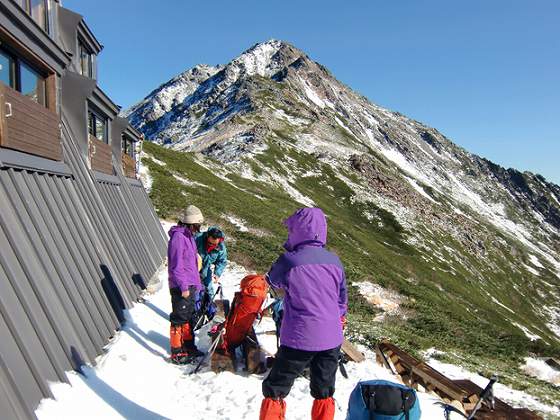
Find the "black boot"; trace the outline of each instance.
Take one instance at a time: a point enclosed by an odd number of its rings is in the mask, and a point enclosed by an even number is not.
[[[204,353],[197,349],[196,345],[195,347],[194,340],[191,340],[183,342],[183,352],[187,354],[188,354],[189,358],[195,358],[200,357],[204,355]]]

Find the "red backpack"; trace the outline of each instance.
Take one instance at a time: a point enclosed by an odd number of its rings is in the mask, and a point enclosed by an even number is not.
[[[257,275],[253,274],[243,278],[240,284],[240,291],[235,293],[231,308],[224,324],[225,332],[221,348],[225,350],[233,349],[240,345],[251,331],[254,322],[257,316],[261,314],[261,308],[268,292],[268,285],[263,275]]]

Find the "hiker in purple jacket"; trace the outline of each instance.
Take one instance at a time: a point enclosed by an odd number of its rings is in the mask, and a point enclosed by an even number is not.
[[[335,409],[333,397],[335,389],[335,381],[341,345],[343,341],[343,324],[347,309],[347,293],[344,269],[338,257],[325,249],[327,238],[327,228],[326,217],[320,208],[304,208],[297,211],[284,222],[288,230],[288,239],[284,246],[286,252],[275,262],[267,276],[270,285],[276,289],[282,289],[285,294],[283,305],[284,312],[280,334],[280,346],[270,373],[262,384],[264,399],[261,406],[260,420],[283,419],[285,414],[286,406],[284,399],[288,394],[296,378],[309,366],[311,374],[310,383],[311,395],[315,398],[312,410],[312,419],[333,419]]]
[[[197,294],[202,288],[198,267],[197,247],[193,235],[199,232],[203,219],[202,214],[198,208],[191,205],[183,212],[176,226],[172,227],[169,232],[168,257],[168,276],[172,305],[172,311],[170,315],[170,334],[171,362],[178,364],[184,364],[190,362],[193,358],[201,355],[194,343],[194,331],[196,311],[195,307]]]

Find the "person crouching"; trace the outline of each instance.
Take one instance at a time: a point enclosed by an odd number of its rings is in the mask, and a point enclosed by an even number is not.
[[[199,254],[202,260],[202,266],[200,274],[202,282],[209,296],[213,299],[215,292],[215,284],[219,282],[219,279],[226,267],[227,263],[227,250],[225,242],[225,236],[222,230],[215,226],[209,228],[206,232],[198,234],[195,239]]]

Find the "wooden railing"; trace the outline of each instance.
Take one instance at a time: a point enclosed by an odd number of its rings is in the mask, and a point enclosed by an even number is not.
[[[132,157],[128,155],[123,153],[122,156],[122,165],[124,176],[130,178],[136,178],[136,162]]]
[[[0,82],[0,146],[58,161],[63,159],[60,129],[60,120],[57,114]]]
[[[91,164],[91,169],[109,175],[113,175],[112,158],[112,149],[110,145],[103,142],[93,136],[89,135],[89,156]]]

